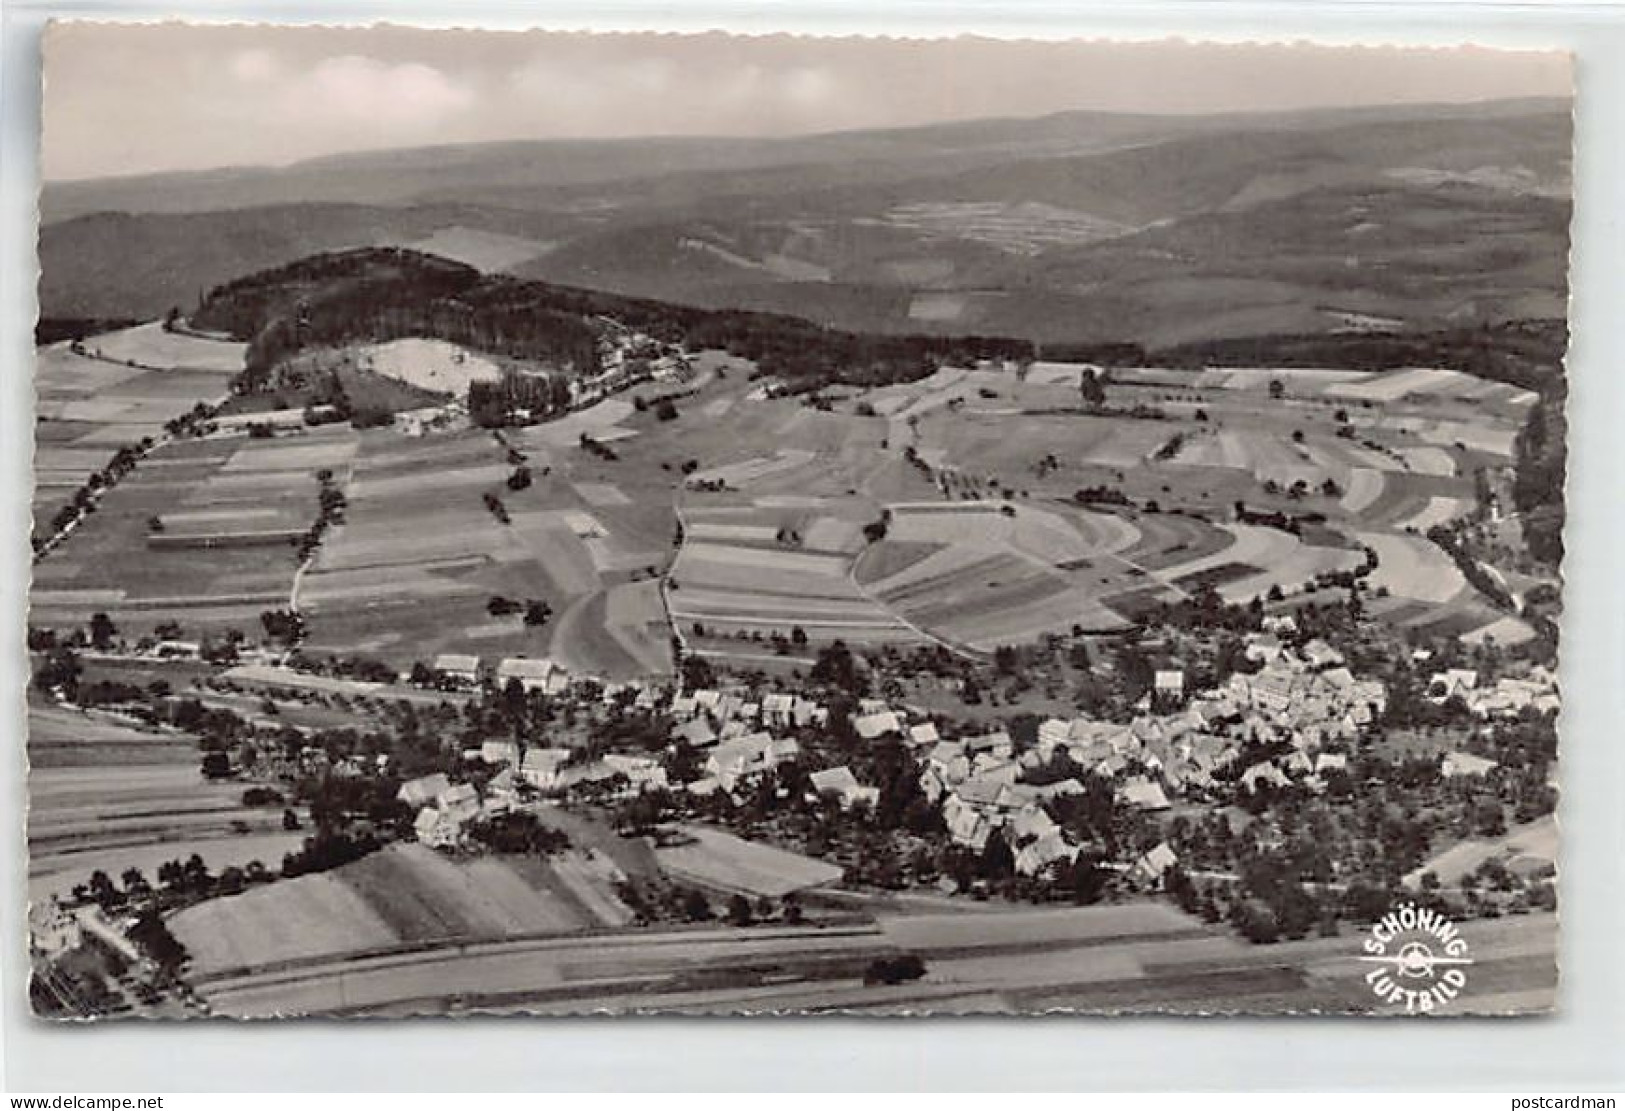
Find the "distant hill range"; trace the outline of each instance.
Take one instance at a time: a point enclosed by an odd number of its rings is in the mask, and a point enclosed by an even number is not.
[[[313,254],[366,246],[409,246],[487,271],[701,307],[789,313],[853,332],[1008,336],[1045,344],[1129,342],[1155,347],[1266,334],[1454,328],[1565,315],[1570,185],[1570,108],[1564,101],[1513,102],[1203,117],[1151,117],[1082,113],[773,140],[697,138],[506,143],[335,157],[290,166],[48,184],[42,196],[40,307],[45,318],[152,318],[175,306],[190,311],[211,287]]]

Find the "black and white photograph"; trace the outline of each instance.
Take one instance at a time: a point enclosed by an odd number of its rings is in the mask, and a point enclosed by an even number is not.
[[[1405,1021],[1559,1010],[1559,721],[1574,83],[1567,51],[1407,45],[520,31],[66,20],[44,32],[26,669],[28,1006],[38,1019],[68,1022],[506,1015],[1354,1015]]]

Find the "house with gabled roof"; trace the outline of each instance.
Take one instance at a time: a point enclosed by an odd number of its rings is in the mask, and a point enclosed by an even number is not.
[[[1116,793],[1120,801],[1144,811],[1157,811],[1169,809],[1171,805],[1160,785],[1148,779],[1137,778],[1120,785]]]
[[[1177,855],[1165,840],[1141,856],[1134,864],[1132,870],[1139,877],[1149,882],[1159,882],[1164,874],[1178,863]]]
[[[936,725],[931,722],[925,722],[911,727],[908,732],[908,743],[912,746],[923,746],[936,744],[940,739]]]
[[[706,748],[717,743],[719,738],[710,721],[703,715],[688,719],[672,731],[673,740],[683,741],[695,748]]]
[[[435,657],[431,669],[448,679],[471,685],[478,685],[483,678],[482,663],[478,656],[453,653],[443,653]]]
[[[538,790],[550,790],[557,786],[560,771],[573,756],[572,750],[565,748],[530,748],[525,752],[520,769],[521,778]]]
[[[408,806],[421,807],[433,802],[436,798],[450,788],[450,782],[445,773],[432,773],[403,783],[397,793],[397,799]]]
[[[1016,850],[1014,863],[1015,869],[1020,875],[1033,876],[1042,873],[1047,867],[1063,862],[1072,863],[1080,850],[1069,842],[1057,831],[1040,837]]]
[[[879,799],[879,788],[861,784],[848,766],[843,765],[812,773],[809,778],[815,792],[820,795],[831,794],[837,797],[845,807],[862,803],[873,806]]]
[[[548,679],[559,668],[551,659],[533,659],[525,657],[512,657],[501,660],[497,666],[495,676],[498,686],[505,686],[511,680],[517,680],[526,691],[545,690]]]
[[[479,753],[480,758],[484,763],[496,766],[517,765],[521,758],[518,744],[511,741],[487,740],[482,743]]]
[[[865,740],[873,740],[886,735],[902,732],[902,723],[897,714],[889,709],[877,713],[869,714],[852,719],[852,725],[859,737]]]

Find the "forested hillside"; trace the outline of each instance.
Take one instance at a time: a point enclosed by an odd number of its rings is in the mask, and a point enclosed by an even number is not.
[[[797,388],[811,389],[831,382],[880,383],[918,378],[943,363],[1032,356],[1032,345],[1023,340],[982,337],[870,336],[833,330],[795,317],[737,311],[712,311],[479,273],[471,267],[418,252],[395,248],[369,248],[315,256],[223,285],[207,294],[191,321],[196,326],[223,331],[250,343],[245,383],[252,389],[280,361],[307,347],[418,336],[452,341],[480,351],[542,363],[578,375],[598,371],[594,318],[607,317],[662,340],[695,349],[724,349],[748,359]]]

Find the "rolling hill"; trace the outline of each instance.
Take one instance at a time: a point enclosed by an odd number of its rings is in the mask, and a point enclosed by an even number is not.
[[[41,304],[44,317],[145,317],[194,302],[203,288],[316,252],[375,245],[411,246],[497,272],[702,307],[786,312],[857,332],[1008,335],[1048,343],[1130,340],[1153,345],[1264,333],[1451,326],[1562,315],[1566,292],[1570,124],[1566,104],[1524,102],[1205,117],[1144,117],[1079,113],[779,140],[683,139],[509,143],[328,158],[284,168],[54,184],[43,195]]]

